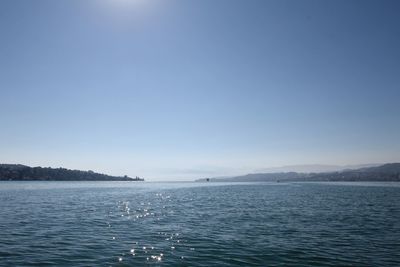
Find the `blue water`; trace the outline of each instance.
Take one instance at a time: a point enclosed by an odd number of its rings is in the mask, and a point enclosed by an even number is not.
[[[239,184],[92,182],[0,182],[0,266],[234,266],[400,266],[400,185],[395,183],[311,183]]]

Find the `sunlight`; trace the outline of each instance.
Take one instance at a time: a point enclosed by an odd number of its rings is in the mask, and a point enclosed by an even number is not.
[[[144,4],[144,3],[148,1],[142,0],[112,0],[108,1],[111,2],[116,5],[125,7],[130,6],[135,6]]]
[[[155,22],[160,14],[159,11],[163,8],[159,8],[163,5],[157,0],[92,0],[94,1],[89,1],[90,5],[88,8],[94,15],[93,17],[103,25],[109,25],[118,30],[135,27],[144,29],[146,24]]]
[[[107,0],[103,1],[106,2],[107,6],[111,8],[116,8],[125,10],[134,9],[138,9],[143,8],[143,7],[148,5],[148,4],[153,1],[143,0]]]
[[[152,14],[154,15],[154,11],[158,9],[159,2],[154,0],[101,0],[103,1],[94,2],[101,13],[109,15],[106,16],[111,16],[112,20],[122,21],[122,23],[126,23],[133,19],[144,18]]]

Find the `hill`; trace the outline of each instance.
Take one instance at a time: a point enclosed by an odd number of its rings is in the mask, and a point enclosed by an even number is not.
[[[255,172],[260,173],[280,173],[287,172],[310,173],[316,173],[333,172],[337,172],[347,170],[359,169],[369,167],[375,167],[380,165],[382,164],[370,164],[348,165],[337,165],[315,164],[308,164],[306,165],[289,165],[278,167],[273,167],[260,169]]]
[[[195,181],[207,181],[207,179],[212,182],[265,182],[288,181],[400,181],[400,163],[390,163],[374,167],[369,167],[351,170],[338,171],[334,172],[312,173],[285,172],[269,173],[258,173],[226,178],[204,178]]]
[[[104,174],[97,173],[92,171],[87,171],[73,170],[62,168],[53,168],[31,167],[23,165],[11,164],[0,164],[0,180],[13,180],[26,181],[30,180],[49,181],[143,181],[143,179],[137,177],[135,178],[131,178],[127,176],[112,176]]]

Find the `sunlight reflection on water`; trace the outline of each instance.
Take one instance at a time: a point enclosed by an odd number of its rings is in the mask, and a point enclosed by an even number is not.
[[[339,265],[394,266],[400,264],[395,250],[400,244],[399,208],[400,187],[388,184],[367,186],[311,183],[307,184],[261,184],[141,183],[137,184],[122,182],[104,183],[82,182],[73,183],[63,182],[6,182],[1,184],[0,235],[0,266],[17,265],[30,266],[48,264],[61,266],[114,265],[127,265],[160,264],[168,266],[253,265],[277,265],[306,266],[310,265],[331,266]]]

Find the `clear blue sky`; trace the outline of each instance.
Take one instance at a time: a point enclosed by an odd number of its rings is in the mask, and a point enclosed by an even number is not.
[[[1,0],[0,9],[0,162],[93,170],[118,175],[144,176],[150,180],[172,180],[245,173],[273,166],[299,164],[348,164],[394,162],[400,160],[400,1],[351,1],[181,0],[59,0]]]

